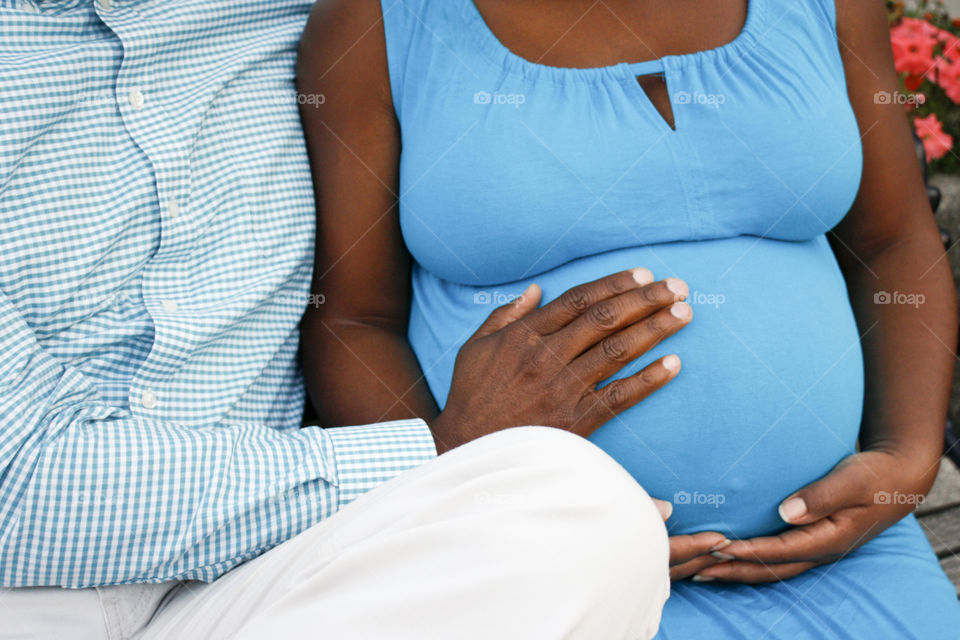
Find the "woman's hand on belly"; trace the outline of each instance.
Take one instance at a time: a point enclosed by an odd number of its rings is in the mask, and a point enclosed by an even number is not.
[[[872,450],[850,455],[825,477],[799,490],[781,503],[780,512],[783,520],[795,526],[778,535],[733,541],[723,549],[715,552],[716,558],[726,561],[698,572],[694,580],[702,581],[713,580],[754,583],[770,582],[791,578],[811,568],[841,559],[913,511],[930,488],[924,478],[929,475],[929,469],[917,469],[917,458],[889,451]]]
[[[674,535],[669,536],[670,555],[669,559],[670,575],[672,581],[684,580],[709,567],[725,561],[711,554],[723,550],[732,543],[722,533],[711,531],[706,531],[694,534]],[[666,523],[673,511],[672,502],[651,498]]]

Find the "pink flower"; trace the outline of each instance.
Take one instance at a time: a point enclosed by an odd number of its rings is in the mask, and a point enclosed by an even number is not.
[[[956,103],[960,103],[960,57],[957,61],[951,62],[944,59],[938,60],[935,66],[934,80],[942,87],[949,98]]]
[[[914,118],[914,125],[917,135],[921,138],[927,157],[928,162],[942,157],[952,148],[953,142],[953,137],[943,131],[942,125],[934,113],[924,118]]]
[[[898,25],[892,31],[898,31],[910,37],[917,38],[926,38],[935,39],[941,30],[925,20],[917,18],[904,17]]]
[[[935,41],[927,39],[893,39],[892,42],[895,60],[895,67],[898,72],[905,72],[915,75],[922,75],[928,72],[933,64],[933,54]]]
[[[912,18],[904,18],[901,23],[891,29],[891,42],[894,54],[895,65],[897,72],[906,72],[912,75],[925,75],[930,71],[934,63],[933,56],[935,47],[941,39],[940,30],[925,21]]]
[[[939,42],[943,43],[943,48],[940,54],[941,55],[955,61],[960,57],[960,38],[948,32],[940,30],[937,38]]]

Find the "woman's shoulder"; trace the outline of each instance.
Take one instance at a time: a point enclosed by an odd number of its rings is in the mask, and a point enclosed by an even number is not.
[[[326,50],[336,50],[343,54],[346,50],[344,46],[375,46],[378,34],[383,32],[377,28],[382,19],[381,0],[317,0],[313,5],[300,41],[300,55],[301,59],[308,55],[322,53]]]
[[[331,117],[341,111],[349,113],[362,106],[361,113],[374,102],[390,106],[390,95],[381,7],[380,0],[318,0],[312,9],[300,41],[296,71],[298,90],[323,93],[324,116]]]

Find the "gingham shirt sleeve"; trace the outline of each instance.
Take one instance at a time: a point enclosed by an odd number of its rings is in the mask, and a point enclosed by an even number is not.
[[[95,388],[77,370],[63,366],[46,354],[16,310],[3,295],[0,300],[0,570],[5,586],[60,585],[74,587],[130,582],[156,582],[174,579],[212,580],[232,567],[280,543],[332,513],[367,490],[436,456],[431,433],[420,420],[326,430],[318,428],[276,430],[255,425],[192,427],[131,417],[129,412],[101,403]]]

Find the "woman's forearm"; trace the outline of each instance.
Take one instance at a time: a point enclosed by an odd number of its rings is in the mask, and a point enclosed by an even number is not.
[[[374,320],[355,319],[308,310],[302,322],[301,355],[307,388],[322,426],[333,427],[418,417],[428,421],[437,416],[438,409],[401,327],[392,327]]]
[[[860,445],[865,449],[882,449],[904,454],[904,458],[932,479],[936,472],[936,461],[942,452],[944,419],[949,400],[958,328],[955,290],[949,264],[932,222],[911,235],[858,259],[848,254],[843,261],[852,305],[860,328],[866,375],[866,391]]]

